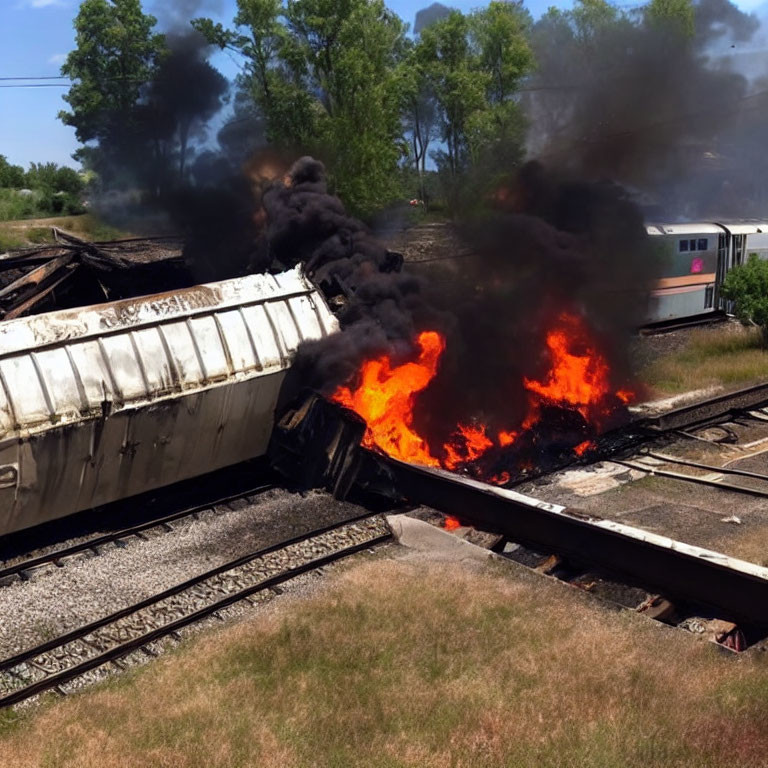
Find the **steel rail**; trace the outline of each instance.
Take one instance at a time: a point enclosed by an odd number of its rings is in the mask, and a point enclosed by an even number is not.
[[[685,474],[660,469],[646,465],[617,459],[611,459],[612,462],[629,468],[647,473],[652,475],[671,479],[680,480],[725,490],[763,498],[768,498],[768,491],[764,491],[744,486],[738,486],[733,484]]]
[[[652,458],[669,463],[677,464],[711,471],[719,473],[745,477],[756,479],[763,481],[768,481],[768,475],[744,470],[736,469],[725,466],[710,465],[689,460],[657,453],[652,451],[649,451],[643,454]]]
[[[768,404],[768,383],[763,383],[754,386],[716,396],[700,402],[670,410],[653,417],[645,417],[633,422],[634,426],[644,428],[652,432],[665,432],[674,431],[724,419],[739,412]]]
[[[205,581],[239,567],[271,553],[308,540],[337,529],[375,516],[380,513],[367,511],[363,514],[304,533],[253,552],[211,569],[122,609],[32,648],[0,661],[0,671],[5,671],[35,657],[85,636],[118,620],[183,592]]]
[[[91,670],[110,662],[115,661],[136,650],[140,649],[150,643],[184,628],[261,591],[277,586],[298,576],[381,544],[391,539],[393,535],[389,532],[368,540],[301,564],[230,595],[212,604],[106,651],[79,664],[0,697],[0,709],[13,705],[72,680]]]
[[[542,546],[574,563],[603,570],[675,600],[705,605],[717,611],[716,615],[754,626],[768,627],[768,569],[748,562],[614,521],[592,516],[581,511],[546,502],[440,470],[412,465],[368,452],[367,465],[358,475],[365,487],[373,463],[384,473],[390,486],[409,501],[431,507],[535,549]]]
[[[246,491],[228,496],[209,503],[197,505],[156,519],[132,526],[120,529],[114,532],[98,536],[68,547],[56,550],[0,569],[0,579],[15,575],[51,563],[58,567],[62,565],[62,560],[88,550],[94,550],[101,546],[134,536],[156,527],[167,527],[170,523],[228,503],[252,496],[275,487],[274,484],[265,484]]]

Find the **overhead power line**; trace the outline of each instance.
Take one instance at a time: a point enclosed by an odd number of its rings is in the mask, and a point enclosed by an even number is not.
[[[70,79],[65,76],[42,76],[26,77],[14,76],[12,77],[0,77],[0,81],[19,81],[23,80],[25,81],[32,80],[30,81],[45,80],[53,80]]]
[[[62,87],[66,88],[70,87],[70,83],[30,83],[26,84],[0,84],[0,88],[39,88]]]

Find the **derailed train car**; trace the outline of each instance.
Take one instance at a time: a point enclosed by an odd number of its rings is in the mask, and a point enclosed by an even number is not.
[[[0,536],[262,455],[270,438],[279,389],[299,343],[336,332],[338,323],[316,287],[297,269],[277,275],[254,275],[162,294],[21,318],[0,324]]]

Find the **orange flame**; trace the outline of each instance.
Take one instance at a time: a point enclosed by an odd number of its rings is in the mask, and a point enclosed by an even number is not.
[[[573,447],[573,451],[577,456],[582,457],[587,451],[595,448],[596,447],[594,442],[590,440],[586,440]]]
[[[493,446],[493,442],[488,437],[484,426],[475,427],[458,424],[457,433],[453,436],[452,441],[447,443],[443,446],[446,456],[443,463],[446,468],[452,469],[475,460]]]
[[[461,527],[461,523],[459,519],[451,515],[445,517],[443,526],[445,530],[450,531],[456,530]]]
[[[427,443],[412,429],[414,401],[415,394],[425,388],[436,374],[438,362],[445,346],[444,338],[435,331],[426,331],[419,334],[417,344],[420,350],[417,360],[392,368],[390,357],[386,356],[363,363],[360,375],[360,384],[354,391],[348,387],[339,387],[331,399],[355,411],[366,421],[367,427],[363,442],[366,447],[377,447],[389,455],[404,461],[429,466],[439,466],[439,461],[431,455]]]
[[[547,334],[546,343],[551,355],[551,366],[544,382],[524,378],[524,386],[543,400],[572,407],[578,410],[586,420],[590,420],[591,410],[595,405],[601,404],[610,392],[609,377],[610,370],[607,361],[589,342],[581,318],[564,312],[559,319],[558,326]]]
[[[588,424],[599,430],[601,421],[618,404],[631,402],[635,395],[628,388],[612,392],[608,362],[591,340],[584,320],[576,314],[562,313],[545,338],[551,365],[541,381],[524,377],[523,384],[530,394],[529,409],[518,429],[500,430],[493,440],[484,424],[470,425],[460,423],[441,450],[442,461],[434,455],[428,443],[413,427],[416,394],[425,389],[435,376],[445,345],[445,339],[435,331],[421,332],[415,341],[419,351],[416,361],[394,366],[387,355],[362,363],[357,387],[340,386],[331,399],[357,412],[366,421],[367,427],[363,442],[366,447],[379,449],[391,456],[408,462],[453,470],[473,464],[490,451],[508,448],[540,420],[544,403],[578,411]],[[593,441],[585,440],[571,449],[577,457],[596,447]],[[506,484],[511,478],[509,471],[500,471],[490,477],[491,482]],[[533,467],[529,460],[517,468]]]
[[[516,431],[503,431],[503,430],[498,433],[498,442],[500,446],[505,447],[511,445],[516,440],[520,433]]]

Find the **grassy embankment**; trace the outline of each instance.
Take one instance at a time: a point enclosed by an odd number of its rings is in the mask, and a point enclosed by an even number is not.
[[[729,390],[768,380],[768,351],[762,345],[762,338],[758,329],[730,324],[723,328],[694,330],[684,345],[658,358],[641,371],[641,377],[651,389],[653,394],[663,396],[719,385]]]
[[[51,227],[55,226],[65,231],[88,240],[111,240],[130,236],[130,234],[105,224],[92,214],[17,221],[6,221],[0,220],[0,252],[12,249],[53,242]]]
[[[207,635],[146,668],[100,688],[52,704],[0,729],[0,766],[174,768],[398,766],[614,768],[674,766],[754,768],[768,764],[768,666],[764,658],[728,658],[708,644],[631,615],[608,612],[558,584],[494,565],[480,569],[374,560],[348,568],[325,593],[286,606],[276,614]]]

